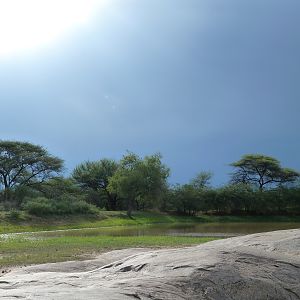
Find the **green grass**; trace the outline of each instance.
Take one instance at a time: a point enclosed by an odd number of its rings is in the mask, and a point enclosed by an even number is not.
[[[4,212],[0,213],[0,233],[26,232],[37,231],[43,231],[63,229],[97,228],[102,227],[120,226],[143,225],[163,223],[167,224],[184,223],[229,222],[300,222],[300,216],[215,216],[203,215],[195,217],[179,216],[161,213],[149,212],[135,212],[132,219],[128,218],[124,212],[115,212],[99,211],[98,215],[93,215],[89,216],[85,215],[70,216],[34,217],[22,212],[19,219],[15,220],[9,219]]]
[[[138,247],[152,247],[156,248],[169,247],[189,246],[214,240],[214,238],[200,238],[184,237],[162,236],[116,237],[106,236],[96,236],[92,237],[76,236],[68,236],[51,238],[39,237],[37,233],[29,236],[20,235],[7,238],[0,239],[0,269],[13,266],[73,260],[78,260],[95,256],[95,254],[111,250]]]
[[[18,219],[14,220],[10,218],[5,212],[0,213],[0,233],[29,232],[37,232],[32,234],[25,234],[6,236],[0,236],[0,269],[6,268],[10,266],[74,260],[82,259],[92,257],[96,254],[115,249],[120,249],[134,247],[152,247],[156,248],[189,246],[213,240],[213,238],[162,236],[111,236],[114,230],[118,230],[118,226],[138,226],[154,224],[171,224],[220,223],[224,223],[241,222],[245,223],[272,222],[300,222],[300,216],[213,216],[203,215],[195,217],[179,216],[162,213],[148,212],[137,212],[133,214],[133,218],[128,218],[124,212],[113,212],[99,211],[98,215],[88,216],[87,215],[46,217],[42,218],[31,216],[21,211]],[[60,230],[63,229],[80,229],[78,232],[41,233],[37,231]],[[94,235],[86,228],[98,228],[103,232],[98,235]]]

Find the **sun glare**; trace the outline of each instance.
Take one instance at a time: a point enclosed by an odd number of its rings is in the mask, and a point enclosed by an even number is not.
[[[71,29],[78,25],[82,25],[88,21],[93,13],[104,0],[0,0],[0,56],[9,55],[43,47],[53,42],[63,35]]]

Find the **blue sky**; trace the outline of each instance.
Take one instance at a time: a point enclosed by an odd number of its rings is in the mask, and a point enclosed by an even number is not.
[[[53,44],[33,52],[0,59],[0,92],[1,118],[0,135],[2,139],[24,140],[43,145],[52,153],[64,159],[69,172],[77,164],[85,160],[94,160],[106,157],[118,159],[128,150],[144,155],[160,151],[172,171],[171,182],[186,182],[202,170],[211,170],[214,174],[214,184],[219,185],[228,182],[229,164],[247,153],[261,153],[276,157],[286,166],[300,170],[300,144],[299,125],[300,97],[300,2],[296,0],[246,0],[111,0],[109,5],[94,13],[88,24],[78,27]]]

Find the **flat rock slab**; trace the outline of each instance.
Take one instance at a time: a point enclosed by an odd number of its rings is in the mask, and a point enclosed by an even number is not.
[[[94,260],[82,262],[72,262],[34,266],[16,270],[0,277],[0,299],[83,299],[87,300],[92,299],[130,300],[139,299],[184,299],[188,300],[199,299],[252,299],[300,299],[300,229],[296,229],[249,235],[219,240],[196,246],[185,248],[161,250],[137,249],[130,249],[109,252]]]

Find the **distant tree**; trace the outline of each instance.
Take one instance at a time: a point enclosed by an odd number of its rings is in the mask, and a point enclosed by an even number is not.
[[[195,188],[199,190],[207,188],[210,186],[211,179],[213,175],[211,172],[210,172],[203,171],[198,174],[197,174],[195,178],[191,180],[191,185],[195,187]]]
[[[263,155],[255,154],[249,154],[243,156],[240,160],[231,164],[235,169],[231,179],[233,183],[243,183],[259,185],[258,186],[261,191],[265,186],[275,184],[283,184],[296,181],[300,174],[294,170],[286,168],[282,168],[279,161],[272,157]]]
[[[231,184],[221,187],[216,190],[216,197],[214,203],[214,209],[219,212],[226,213],[249,213],[256,209],[254,200],[255,198],[253,194],[253,190],[250,185],[242,183],[236,184]]]
[[[177,212],[184,213],[182,214],[194,215],[199,211],[200,207],[200,197],[199,192],[193,185],[189,184],[185,184],[183,185],[179,185],[175,186],[173,194],[173,202]]]
[[[63,168],[63,160],[49,154],[47,150],[40,146],[25,142],[11,141],[0,141],[0,185],[4,190],[4,196],[6,200],[10,198],[10,192],[12,188],[23,186],[31,186],[35,184],[43,182],[48,179],[57,176],[57,174],[61,172]]]
[[[119,195],[127,202],[127,213],[130,218],[134,207],[138,201],[142,200],[146,202],[152,201],[160,197],[162,192],[167,185],[166,180],[169,175],[169,170],[161,161],[161,155],[158,154],[147,156],[143,159],[133,153],[129,153],[123,156],[120,162],[120,166],[114,175],[109,179],[109,191]]]
[[[107,209],[116,210],[117,200],[117,194],[109,191],[108,186],[110,177],[114,175],[118,168],[118,163],[113,160],[109,159],[100,159],[102,160],[92,162],[88,161],[81,164],[75,168],[72,174],[72,178],[83,188],[89,188],[95,191],[103,191],[107,198],[108,202]]]

